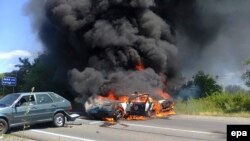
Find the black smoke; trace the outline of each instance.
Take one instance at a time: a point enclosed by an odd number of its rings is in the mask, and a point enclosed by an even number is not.
[[[189,77],[199,70],[202,70],[213,75],[218,77],[221,84],[233,84],[240,85],[240,75],[244,72],[244,68],[242,65],[245,60],[249,58],[249,54],[250,50],[249,43],[250,29],[248,25],[250,17],[250,1],[244,0],[201,0],[203,1],[195,0],[191,0],[187,1],[183,0],[179,0],[173,1],[168,5],[168,1],[161,1],[162,9],[161,15],[169,19],[174,27],[176,36],[176,41],[179,51],[178,57],[181,61],[181,70],[186,77]]]
[[[153,10],[157,6],[154,0],[74,0],[70,1],[66,0],[49,0],[44,3],[44,11],[45,17],[39,19],[46,19],[39,25],[39,35],[45,46],[45,50],[56,60],[59,70],[66,70],[58,72],[67,72],[69,83],[72,87],[74,91],[78,93],[80,97],[85,99],[93,95],[106,93],[111,89],[117,94],[129,94],[136,91],[141,92],[149,92],[153,94],[155,88],[160,88],[164,89],[167,86],[163,83],[169,79],[174,78],[177,68],[174,62],[179,50],[175,45],[173,32],[169,24]],[[135,69],[137,65],[143,65],[146,70],[139,71]],[[31,2],[32,5],[37,2]]]
[[[64,78],[67,76],[67,83],[70,84],[75,92],[85,99],[96,94],[102,94],[111,89],[118,94],[131,93],[135,91],[148,92],[153,93],[153,89],[157,87],[165,89],[171,85],[175,86],[179,84],[178,78],[181,72],[185,74],[192,74],[200,70],[204,70],[214,74],[237,67],[239,62],[244,59],[249,51],[245,44],[249,29],[247,25],[249,17],[249,2],[242,0],[237,1],[229,0],[206,0],[202,1],[192,0],[187,1],[185,0],[50,0],[44,1],[31,1],[28,5],[28,12],[33,22],[34,30],[38,35],[44,45],[46,53],[53,59],[57,68],[55,75]],[[146,69],[142,71],[135,71],[135,65],[143,64]]]

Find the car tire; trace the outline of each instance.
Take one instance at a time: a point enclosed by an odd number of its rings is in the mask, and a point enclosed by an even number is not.
[[[65,123],[65,117],[63,113],[58,113],[54,115],[53,119],[53,123],[55,127],[63,127]]]
[[[9,128],[7,121],[3,119],[0,119],[0,135],[7,133],[7,132]]]

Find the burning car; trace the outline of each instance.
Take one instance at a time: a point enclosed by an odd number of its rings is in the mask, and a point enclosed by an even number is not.
[[[173,100],[169,99],[166,99],[156,100],[149,96],[151,95],[148,94],[138,94],[138,95],[131,97],[128,103],[127,112],[126,114],[129,115],[137,115],[150,117],[152,116],[156,116],[161,113],[166,112],[173,110]]]
[[[129,96],[122,96],[118,98],[115,98],[111,99],[103,97],[101,98],[102,103],[101,104],[99,103],[94,105],[87,111],[89,115],[90,115],[96,118],[103,119],[108,118],[112,118],[116,120],[123,118],[128,119],[143,119],[146,117],[159,117],[168,116],[172,114],[173,114],[173,107],[174,103],[173,100],[169,99],[164,99],[156,100],[146,93],[142,94],[139,94],[135,93],[137,94],[132,94]]]

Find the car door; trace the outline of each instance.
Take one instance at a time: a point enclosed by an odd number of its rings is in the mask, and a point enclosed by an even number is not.
[[[32,95],[25,95],[21,97],[15,105],[14,109],[13,110],[13,118],[14,124],[21,124],[28,123],[26,124],[33,122],[34,118],[32,117],[35,115],[36,105],[33,93]]]
[[[56,106],[53,102],[53,101],[49,95],[45,93],[41,94],[37,94],[35,95],[36,99],[37,107],[37,114],[38,116],[37,121],[41,122],[42,121],[51,121],[54,113],[53,114],[55,107],[56,109]]]

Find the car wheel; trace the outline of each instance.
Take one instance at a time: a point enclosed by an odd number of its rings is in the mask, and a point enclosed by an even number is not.
[[[5,134],[8,130],[9,127],[7,121],[3,119],[0,119],[0,135]]]
[[[65,123],[65,117],[63,113],[58,113],[54,115],[53,122],[55,127],[63,127]]]

